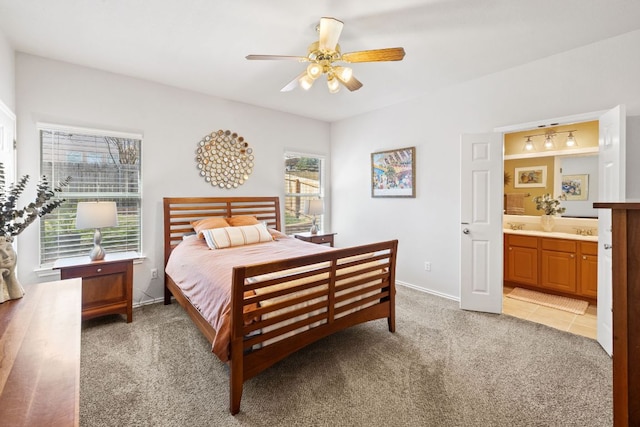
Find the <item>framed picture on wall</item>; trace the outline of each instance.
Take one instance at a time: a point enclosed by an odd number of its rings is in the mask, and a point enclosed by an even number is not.
[[[372,197],[415,197],[415,147],[410,147],[386,151],[371,153],[371,193]]]
[[[561,186],[562,190],[562,194],[565,196],[566,200],[588,200],[588,174],[579,174],[575,175],[562,175],[562,182]]]
[[[514,187],[518,188],[537,187],[546,187],[547,175],[547,165],[543,166],[535,166],[519,168],[515,168],[514,177]]]

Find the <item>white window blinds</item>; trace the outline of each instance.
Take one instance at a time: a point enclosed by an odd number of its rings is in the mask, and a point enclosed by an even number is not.
[[[77,203],[81,201],[116,201],[118,216],[118,226],[102,229],[102,246],[107,253],[113,252],[132,251],[140,252],[141,248],[141,137],[137,135],[119,134],[83,129],[64,128],[42,125],[40,129],[41,147],[41,171],[53,185],[68,176],[72,176],[70,183],[59,195],[66,200],[57,210],[41,218],[40,237],[40,264],[45,265],[53,263],[56,259],[84,255],[88,254],[93,246],[93,238],[94,230],[78,230],[75,226]]]

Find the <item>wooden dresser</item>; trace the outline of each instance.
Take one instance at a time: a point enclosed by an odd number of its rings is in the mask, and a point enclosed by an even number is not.
[[[0,424],[4,426],[79,426],[79,400],[81,321],[80,316],[82,284],[81,278],[25,286],[26,295],[22,298],[0,304]]]
[[[613,418],[615,427],[640,426],[640,370],[638,366],[640,359],[640,203],[594,203],[594,209],[611,209],[612,237],[612,299],[613,333]]]

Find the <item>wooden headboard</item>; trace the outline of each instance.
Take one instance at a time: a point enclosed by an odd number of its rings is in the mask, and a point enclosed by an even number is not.
[[[260,221],[266,221],[269,227],[281,231],[280,206],[278,197],[167,197],[163,199],[164,209],[164,245],[165,265],[173,248],[181,241],[184,235],[194,232],[190,222],[213,216],[226,218],[241,215],[253,215]]]

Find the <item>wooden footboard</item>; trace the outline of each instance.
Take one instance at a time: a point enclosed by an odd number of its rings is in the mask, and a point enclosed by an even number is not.
[[[247,380],[292,353],[322,338],[353,325],[376,319],[386,318],[390,332],[395,332],[395,264],[397,240],[384,242],[267,263],[234,268],[232,291],[230,412],[235,415],[239,410],[243,384]],[[247,291],[252,291],[254,295],[247,296]]]
[[[397,240],[323,252],[317,254],[252,265],[238,266],[233,269],[231,304],[230,381],[230,410],[233,415],[239,412],[244,382],[296,351],[324,337],[351,326],[376,319],[387,319],[389,331],[395,332],[395,273]],[[189,231],[188,221],[214,215],[231,216],[230,212],[261,215],[280,228],[278,198],[164,198],[165,224],[165,264],[173,247],[179,243],[182,233]],[[216,332],[184,295],[170,277],[165,275],[165,304],[170,304],[172,294],[209,341],[213,342]]]

